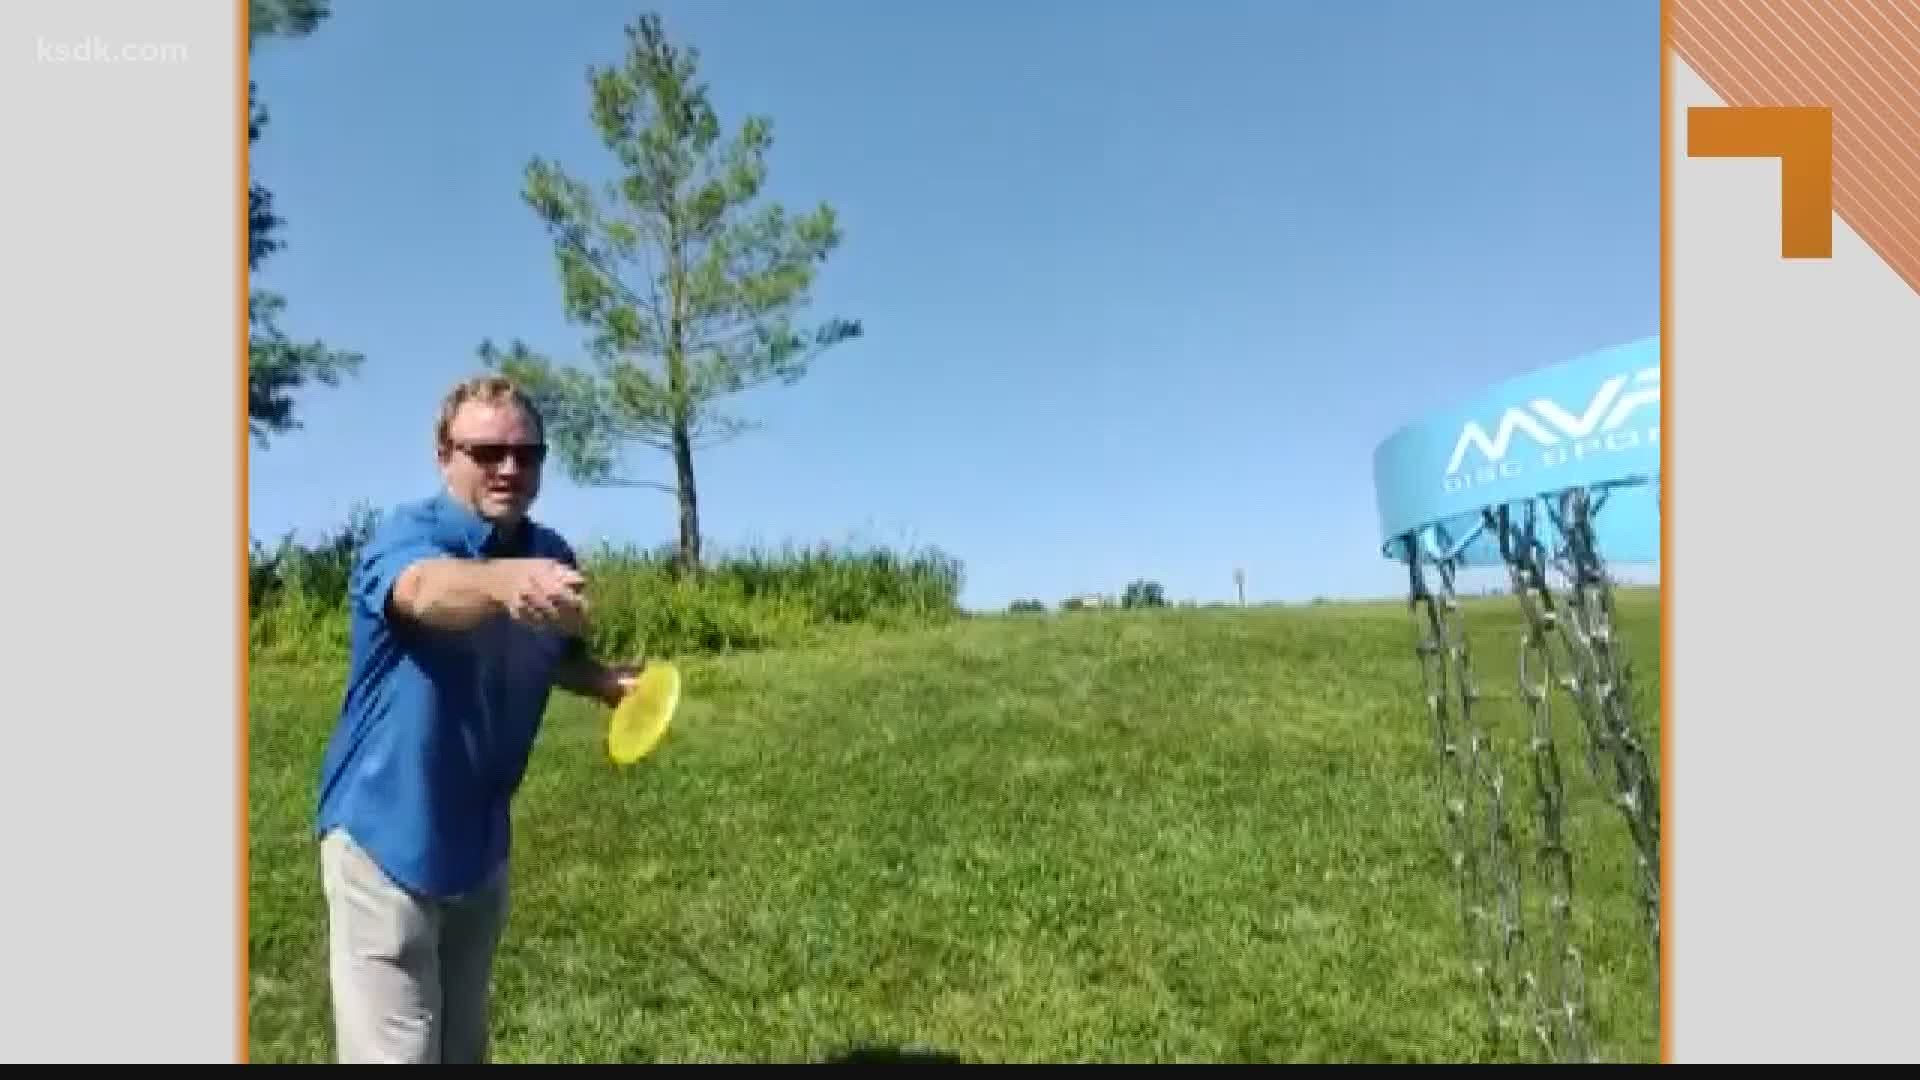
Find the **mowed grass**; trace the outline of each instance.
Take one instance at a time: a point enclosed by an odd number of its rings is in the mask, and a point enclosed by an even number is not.
[[[558,698],[518,802],[513,914],[498,964],[495,1054],[502,1062],[817,1061],[858,1046],[929,1047],[972,1061],[1486,1061],[1483,1000],[1463,977],[1460,918],[1433,781],[1434,754],[1404,605],[1145,611],[970,619],[939,629],[885,635],[857,633],[815,648],[685,660],[688,692],[675,728],[653,758],[624,771],[605,761],[602,710]],[[325,1061],[331,1055],[323,909],[309,827],[317,767],[345,672],[281,664],[253,671],[250,950],[253,1061]],[[1565,709],[1560,716],[1578,880],[1574,928],[1601,1054],[1614,1060],[1657,1060],[1659,1010],[1618,813],[1601,800]],[[1509,745],[1519,728],[1510,706],[1518,625],[1510,600],[1473,603],[1477,672]],[[1625,593],[1622,613],[1649,738],[1657,748],[1658,628],[1654,594]],[[1521,757],[1507,769],[1518,801],[1528,790]]]

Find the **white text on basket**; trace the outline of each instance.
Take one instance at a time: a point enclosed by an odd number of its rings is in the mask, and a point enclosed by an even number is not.
[[[1457,439],[1442,483],[1448,494],[1516,478],[1535,468],[1554,468],[1598,454],[1618,453],[1658,444],[1659,368],[1650,366],[1630,376],[1622,374],[1606,378],[1577,414],[1549,397],[1536,398],[1525,406],[1510,407],[1502,414],[1492,435],[1476,420],[1467,421]],[[1525,435],[1535,453],[1516,453],[1515,435]],[[1480,462],[1469,470],[1469,453],[1477,448]]]

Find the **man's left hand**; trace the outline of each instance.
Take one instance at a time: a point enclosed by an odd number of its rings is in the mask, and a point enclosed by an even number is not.
[[[616,707],[632,689],[644,664],[635,665],[615,665],[605,666],[600,688],[600,698],[609,708]]]

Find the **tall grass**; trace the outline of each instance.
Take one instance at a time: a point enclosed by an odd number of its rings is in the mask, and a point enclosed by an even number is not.
[[[892,629],[936,625],[958,616],[963,573],[960,563],[937,550],[902,551],[823,545],[719,551],[694,577],[675,576],[670,549],[600,548],[582,553],[597,654],[612,658],[721,653],[804,644],[833,629],[852,626]],[[346,595],[354,560],[379,522],[376,514],[360,509],[341,528],[309,545],[285,538],[272,548],[255,541],[250,560],[250,645],[255,659],[297,661],[339,657],[346,649]]]

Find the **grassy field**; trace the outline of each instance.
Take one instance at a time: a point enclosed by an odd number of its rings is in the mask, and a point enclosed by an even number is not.
[[[852,630],[815,647],[686,660],[689,694],[675,728],[654,758],[621,772],[602,753],[602,712],[566,698],[556,703],[519,802],[512,920],[498,968],[495,1055],[505,1062],[812,1061],[860,1046],[933,1048],[972,1061],[1482,1061],[1482,1003],[1460,973],[1460,922],[1432,780],[1433,755],[1404,606],[1326,606],[1237,610],[1166,610],[966,619],[938,628],[883,634]],[[253,1061],[324,1061],[331,1052],[316,852],[308,837],[316,770],[344,676],[339,663],[259,662],[252,682],[251,1003]],[[1658,1005],[1633,903],[1624,832],[1576,752],[1565,752],[1577,854],[1576,930],[1598,1042],[1608,1059],[1656,1060]],[[1490,696],[1511,693],[1517,624],[1505,602],[1475,604],[1477,669]],[[1622,596],[1643,717],[1658,715],[1658,625],[1652,593]]]

